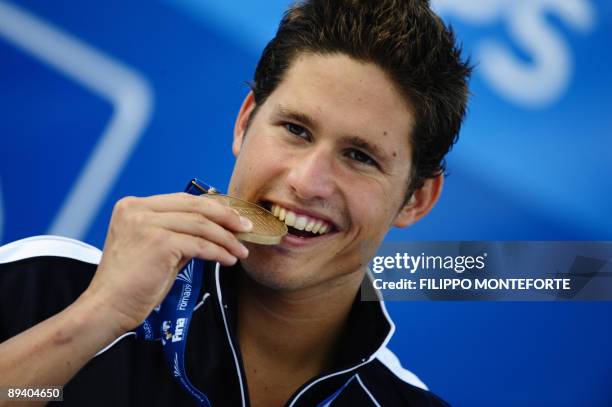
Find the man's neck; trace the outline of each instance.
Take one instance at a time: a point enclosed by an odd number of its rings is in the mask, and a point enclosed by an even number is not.
[[[336,346],[346,322],[364,273],[356,272],[333,283],[328,283],[324,289],[310,289],[306,292],[282,292],[261,286],[243,274],[240,281],[239,292],[238,336],[250,390],[253,404],[264,391],[270,394],[275,390],[279,393],[279,404],[283,404],[295,389],[312,377],[331,367]],[[275,383],[275,389],[268,387],[269,383]]]

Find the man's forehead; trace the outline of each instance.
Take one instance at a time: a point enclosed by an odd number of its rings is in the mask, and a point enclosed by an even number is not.
[[[396,132],[407,138],[413,128],[414,116],[407,102],[384,71],[375,64],[359,61],[342,54],[317,55],[313,54],[302,54],[294,59],[277,87],[270,96],[282,108],[307,115],[311,118],[352,127],[351,133],[362,133],[386,135]],[[279,109],[279,106],[273,106],[274,109]]]

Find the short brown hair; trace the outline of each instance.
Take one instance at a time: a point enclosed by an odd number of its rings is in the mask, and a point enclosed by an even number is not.
[[[256,105],[262,105],[279,84],[284,74],[298,54],[305,52],[320,54],[342,53],[360,61],[375,63],[387,73],[415,110],[416,124],[410,139],[413,150],[413,164],[406,199],[429,178],[433,178],[445,170],[444,157],[456,141],[466,110],[468,95],[468,81],[472,69],[468,60],[462,60],[460,47],[456,43],[453,28],[447,27],[431,9],[427,0],[307,0],[296,4],[287,10],[282,19],[276,35],[265,48],[256,68],[254,80],[251,85]]]

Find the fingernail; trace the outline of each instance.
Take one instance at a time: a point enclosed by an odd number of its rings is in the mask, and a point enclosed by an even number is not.
[[[249,250],[243,245],[241,245],[241,251],[242,257],[246,257],[245,258],[249,255]]]
[[[242,216],[240,218],[241,225],[248,230],[251,230],[253,226],[252,222],[247,218]]]

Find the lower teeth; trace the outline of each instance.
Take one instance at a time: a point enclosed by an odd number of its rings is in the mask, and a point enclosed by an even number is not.
[[[317,234],[303,230],[300,230],[290,226],[288,226],[288,232],[293,235],[300,237],[306,238],[310,238],[318,236],[318,234]]]

